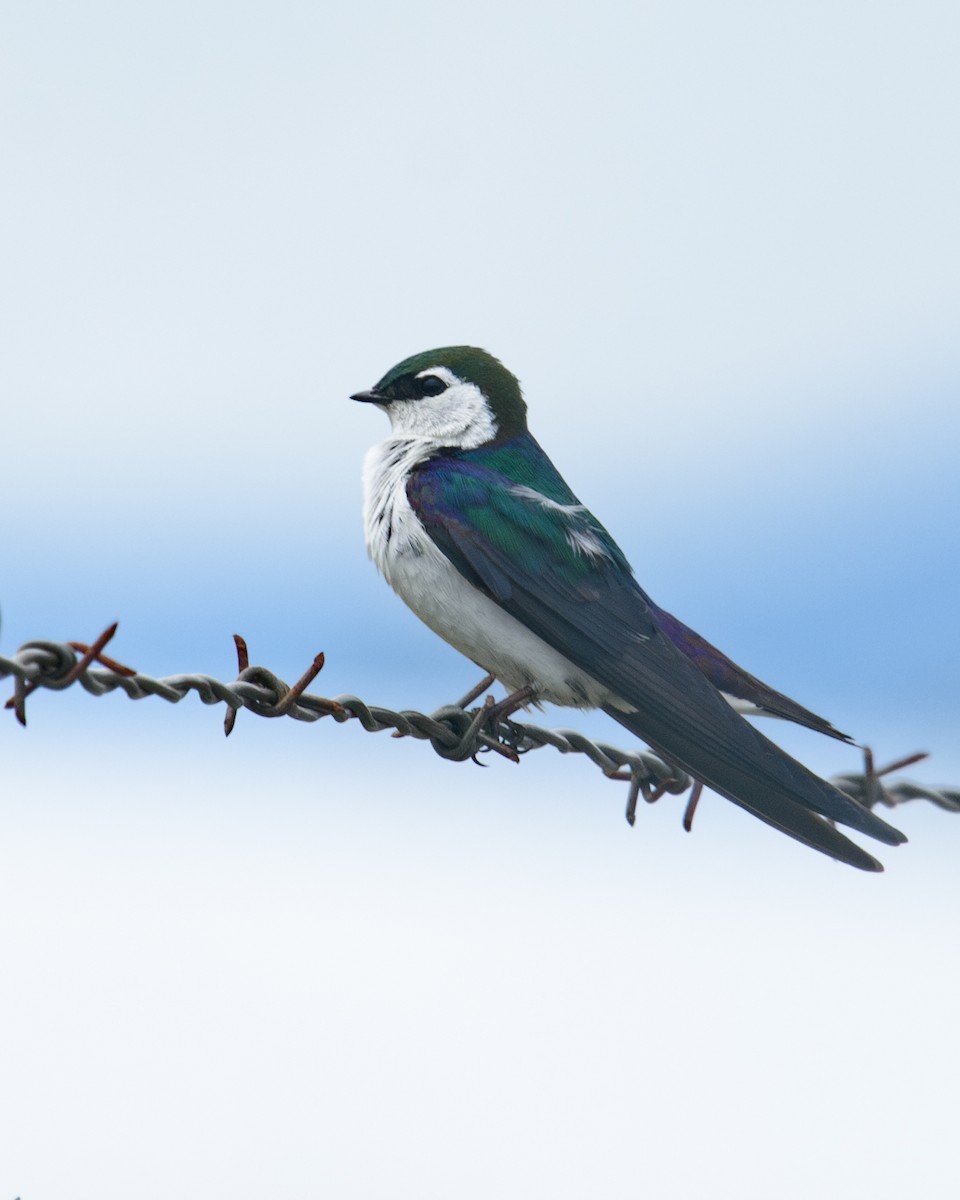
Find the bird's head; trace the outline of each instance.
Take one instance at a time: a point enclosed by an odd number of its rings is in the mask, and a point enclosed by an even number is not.
[[[354,394],[351,399],[375,404],[389,415],[394,435],[423,438],[440,445],[469,449],[515,436],[526,430],[526,407],[517,379],[494,357],[482,349],[466,346],[454,346],[423,352],[406,359],[392,368],[372,389]]]

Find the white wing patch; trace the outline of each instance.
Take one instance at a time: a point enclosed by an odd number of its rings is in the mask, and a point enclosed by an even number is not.
[[[581,523],[565,528],[565,540],[575,552],[586,556],[594,561],[609,561],[611,556],[597,535]],[[510,489],[511,494],[537,504],[546,510],[560,514],[568,518],[578,517],[588,511],[583,504],[562,504],[525,485],[517,485]]]
[[[589,529],[579,528],[571,528],[565,531],[565,538],[567,542],[575,552],[582,554],[595,561],[608,561],[612,558],[597,536]]]
[[[532,501],[545,509],[561,513],[568,516],[576,515],[587,511],[583,504],[565,505],[552,500],[529,486],[523,485],[517,485],[510,488],[510,493],[520,498]]]

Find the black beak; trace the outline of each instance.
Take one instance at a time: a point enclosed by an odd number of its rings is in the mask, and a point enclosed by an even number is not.
[[[386,398],[374,389],[361,391],[351,395],[350,399],[356,401],[382,404],[386,402]]]

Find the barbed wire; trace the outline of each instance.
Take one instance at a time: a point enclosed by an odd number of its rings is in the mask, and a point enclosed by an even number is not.
[[[689,829],[701,786],[684,771],[647,750],[627,750],[589,738],[575,730],[545,728],[512,720],[511,713],[488,696],[482,706],[469,707],[495,680],[489,675],[458,703],[445,705],[429,715],[413,710],[394,710],[370,704],[349,693],[328,699],[305,691],[324,666],[324,654],[318,654],[302,677],[291,686],[265,667],[250,665],[245,639],[234,635],[238,658],[238,676],[229,684],[205,674],[180,674],[157,679],[136,671],[104,655],[104,648],[117,631],[114,623],[91,644],[37,640],[24,643],[11,658],[0,655],[0,679],[14,678],[14,694],[5,704],[25,727],[27,697],[39,688],[62,692],[76,683],[95,697],[119,690],[132,700],[156,697],[175,704],[194,691],[205,705],[227,704],[224,732],[230,735],[240,708],[266,718],[286,717],[311,723],[330,716],[337,724],[357,720],[366,732],[394,731],[394,735],[427,741],[439,756],[454,761],[477,760],[477,755],[494,752],[516,762],[527,752],[549,746],[564,754],[583,754],[609,778],[629,783],[626,816],[633,825],[639,797],[651,803],[667,793],[678,795],[691,791],[683,822]],[[947,811],[960,812],[960,787],[928,787],[904,780],[880,782],[889,775],[927,757],[923,752],[875,769],[871,752],[866,749],[864,773],[836,775],[830,782],[869,808],[881,804],[891,807],[913,800],[924,799]]]

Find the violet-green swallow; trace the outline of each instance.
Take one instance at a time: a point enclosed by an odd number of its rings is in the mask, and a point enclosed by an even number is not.
[[[526,407],[517,379],[497,360],[479,348],[456,346],[419,353],[394,367],[372,388],[351,398],[374,404],[389,415],[392,433],[368,453],[364,467],[365,531],[368,552],[391,586],[430,628],[508,688],[558,705],[600,709],[699,781],[798,841],[863,870],[880,871],[881,864],[833,827],[835,821],[893,846],[907,840],[900,832],[791,758],[744,719],[733,705],[792,720],[849,742],[829,723],[754,678],[650,599],[637,583],[626,558],[609,533],[578,500],[527,428]]]

